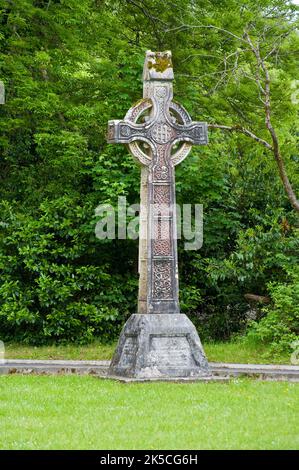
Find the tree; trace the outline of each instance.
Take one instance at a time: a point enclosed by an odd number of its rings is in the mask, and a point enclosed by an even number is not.
[[[125,195],[129,203],[139,202],[139,169],[123,147],[107,145],[105,137],[108,120],[123,117],[129,107],[142,96],[141,72],[145,50],[172,50],[175,72],[175,95],[188,109],[194,119],[207,121],[212,126],[238,127],[238,132],[210,132],[210,146],[195,149],[177,170],[177,201],[204,204],[204,243],[200,252],[185,252],[180,245],[181,303],[183,311],[196,317],[203,338],[224,339],[245,328],[248,305],[244,293],[266,297],[271,295],[270,282],[287,282],[286,274],[296,262],[297,236],[294,214],[278,178],[275,163],[269,156],[274,145],[265,126],[265,98],[256,79],[256,70],[260,68],[260,85],[265,88],[265,73],[258,65],[257,58],[244,34],[244,30],[263,59],[270,76],[271,124],[276,133],[287,173],[294,189],[299,182],[295,124],[297,108],[290,100],[291,86],[298,74],[295,53],[298,37],[291,29],[295,24],[290,15],[292,9],[289,2],[278,0],[247,1],[167,0],[160,2],[153,0],[70,0],[64,1],[20,0],[16,2],[0,0],[1,10],[0,29],[0,77],[6,85],[6,104],[0,107],[0,208],[0,336],[34,342],[57,341],[88,341],[94,336],[112,340],[128,315],[135,311],[137,295],[137,262],[138,242],[130,240],[98,240],[95,236],[95,209],[101,203],[116,205],[118,197]],[[247,138],[257,136],[260,146]]]
[[[211,100],[228,99],[227,93],[229,89],[228,109],[225,118],[230,121],[234,115],[237,122],[229,125],[218,123],[210,123],[208,128],[241,133],[254,140],[273,154],[279,175],[288,198],[293,208],[299,212],[299,204],[288,176],[281,150],[287,136],[279,136],[278,130],[282,116],[275,112],[281,97],[272,92],[272,87],[278,89],[277,74],[283,74],[281,82],[289,89],[284,91],[284,100],[289,101],[292,93],[291,87],[295,80],[297,71],[294,62],[298,47],[298,7],[287,0],[276,1],[266,0],[255,2],[248,0],[240,3],[233,0],[207,3],[200,0],[191,2],[171,2],[172,17],[170,22],[169,13],[165,14],[162,7],[159,15],[157,11],[157,3],[140,0],[129,1],[123,3],[132,6],[147,19],[149,28],[151,23],[155,24],[155,30],[159,47],[164,43],[173,43],[175,37],[184,45],[190,40],[190,51],[184,61],[198,59],[208,59],[209,65],[205,60],[192,67],[193,74],[197,75],[197,68],[206,65],[208,69],[199,79],[204,79],[202,88]],[[250,115],[246,113],[247,104],[242,99],[242,90],[253,85],[256,92],[251,94],[252,105]],[[289,119],[289,136],[294,140],[296,131],[293,121]],[[294,120],[297,111],[296,103],[292,106],[288,101],[286,105]],[[265,127],[271,142],[262,134],[265,134],[263,127]],[[209,89],[205,88],[207,78],[209,78]],[[194,78],[192,74],[184,74],[185,77]],[[232,85],[236,87],[235,93],[231,89]],[[264,125],[260,121],[264,114]],[[181,40],[185,34],[185,41]]]

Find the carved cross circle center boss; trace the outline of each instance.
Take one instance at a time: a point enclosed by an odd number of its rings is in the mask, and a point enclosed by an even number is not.
[[[151,131],[151,134],[154,141],[160,144],[163,144],[169,142],[171,138],[173,133],[171,127],[166,123],[158,123],[153,126],[153,127]]]
[[[177,259],[176,227],[174,210],[175,204],[175,181],[174,166],[182,161],[188,154],[194,144],[204,145],[208,143],[206,123],[193,121],[187,111],[180,105],[174,102],[172,89],[173,71],[170,51],[162,52],[155,52],[147,51],[144,65],[143,78],[143,98],[127,112],[124,120],[114,120],[108,122],[108,143],[125,143],[134,157],[142,166],[141,203],[146,205],[147,209],[140,217],[140,232],[146,235],[146,243],[140,240],[139,251],[139,313],[179,313]],[[174,145],[178,146],[175,152],[171,151]]]

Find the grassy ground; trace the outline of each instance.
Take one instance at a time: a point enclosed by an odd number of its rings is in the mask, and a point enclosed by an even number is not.
[[[164,383],[122,384],[87,376],[1,376],[0,381],[0,449],[299,449],[299,429],[298,420],[299,398],[299,384],[282,382],[263,382],[244,379],[223,383],[202,383],[184,384]]]
[[[51,346],[35,347],[11,343],[5,345],[5,357],[8,359],[14,359],[18,358],[27,359],[44,359],[87,360],[107,360],[111,358],[116,344],[108,345],[104,345],[96,341],[91,344],[85,346],[81,346],[72,344],[56,346]],[[265,346],[255,346],[241,342],[229,343],[210,343],[204,344],[204,348],[209,360],[214,362],[265,363],[273,363],[290,364],[290,355],[287,354],[273,357]]]

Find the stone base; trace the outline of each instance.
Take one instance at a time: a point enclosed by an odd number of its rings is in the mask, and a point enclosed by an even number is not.
[[[120,336],[118,345],[108,371],[108,377],[126,379],[126,378],[159,380],[168,379],[184,379],[211,378],[208,363],[195,327],[185,314],[133,314],[125,324]]]

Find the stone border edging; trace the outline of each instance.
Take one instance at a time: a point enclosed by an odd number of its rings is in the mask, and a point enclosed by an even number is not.
[[[83,361],[47,360],[33,360],[9,359],[0,364],[0,374],[74,374],[95,375],[101,377],[105,377],[107,373],[110,361]],[[299,382],[299,366],[293,365],[250,364],[218,363],[214,362],[210,362],[210,366],[213,376],[224,377],[224,376],[237,377],[244,376],[262,379],[263,380],[285,380]]]

